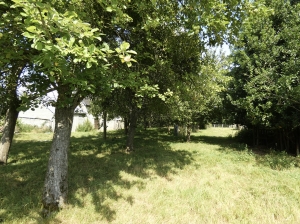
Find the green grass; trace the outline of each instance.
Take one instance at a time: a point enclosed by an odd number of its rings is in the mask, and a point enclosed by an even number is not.
[[[168,136],[165,131],[152,129],[138,132],[135,141],[135,152],[129,154],[124,151],[125,145],[125,140],[121,132],[109,133],[108,139],[105,143],[97,133],[76,133],[72,136],[69,163],[69,199],[68,207],[44,221],[40,216],[41,206],[41,196],[51,140],[51,134],[44,133],[38,134],[18,134],[12,148],[8,165],[0,167],[0,219],[4,223],[107,223],[239,223],[300,223],[300,178],[299,159],[278,153],[261,154],[251,150],[245,145],[236,143],[233,138],[227,135],[234,135],[235,131],[227,128],[210,128],[193,134],[190,143],[186,143],[172,136]]]

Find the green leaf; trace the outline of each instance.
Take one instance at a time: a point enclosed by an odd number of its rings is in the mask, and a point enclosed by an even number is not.
[[[127,66],[130,67],[132,66],[132,63],[130,62],[126,62]]]
[[[54,76],[49,76],[50,81],[52,82],[56,81],[55,80]]]
[[[126,62],[130,62],[131,60],[131,56],[129,55],[126,56],[122,59]]]
[[[23,36],[31,39],[35,38],[35,35],[32,34],[27,32],[25,32],[24,31]]]
[[[88,48],[91,53],[93,53],[95,50],[95,45],[92,44],[92,46],[91,44]]]
[[[45,47],[44,46],[41,42],[37,42],[36,44],[36,48],[37,50],[41,50]]]
[[[95,28],[90,31],[91,32],[93,33],[99,30],[98,28]]]
[[[74,43],[75,42],[75,38],[73,37],[71,37],[69,43],[70,48]]]
[[[120,45],[121,52],[122,50],[123,52],[127,50],[130,46],[130,44],[129,43],[124,41],[125,42],[121,42],[123,43]]]
[[[106,10],[106,11],[111,12],[113,11],[111,7],[107,7]]]
[[[87,68],[91,68],[92,67],[92,63],[88,61],[86,65]]]
[[[137,52],[132,50],[128,50],[127,53],[136,54],[137,54]]]
[[[26,28],[28,31],[34,33],[36,31],[36,27],[34,26],[30,26]]]

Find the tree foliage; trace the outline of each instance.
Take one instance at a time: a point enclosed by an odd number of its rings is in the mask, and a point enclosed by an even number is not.
[[[133,145],[134,132],[139,114],[150,111],[163,112],[168,111],[168,105],[162,103],[172,98],[177,105],[181,105],[185,114],[184,120],[188,121],[195,111],[204,111],[204,106],[217,99],[217,94],[209,94],[209,90],[215,93],[220,92],[219,83],[222,72],[214,74],[218,70],[212,66],[213,57],[207,57],[208,62],[201,62],[200,58],[208,46],[220,44],[226,40],[231,42],[239,28],[240,19],[245,10],[244,3],[236,0],[225,1],[165,0],[140,1],[136,0],[107,1],[101,0],[77,0],[63,1],[53,0],[47,1],[37,0],[0,1],[2,16],[0,31],[0,44],[10,46],[0,57],[1,74],[4,78],[0,87],[8,91],[7,96],[12,96],[8,83],[24,83],[28,87],[21,98],[23,103],[18,105],[19,109],[25,109],[32,104],[33,96],[44,96],[48,91],[57,90],[57,101],[49,103],[56,107],[54,135],[51,148],[44,189],[43,204],[46,214],[63,207],[67,199],[67,184],[68,150],[74,110],[81,100],[88,96],[105,103],[113,97],[123,101],[118,104],[116,100],[112,105],[117,105],[114,109],[127,118],[130,124],[127,145],[131,149]],[[27,68],[26,75],[15,75],[14,69]],[[10,82],[11,73],[14,80]]]
[[[247,18],[244,22],[242,30],[239,36],[239,41],[234,50],[233,57],[233,67],[230,75],[234,78],[229,93],[230,98],[233,104],[236,107],[235,112],[240,117],[239,121],[243,124],[264,128],[273,128],[287,130],[290,134],[287,138],[292,139],[293,143],[291,147],[296,147],[296,142],[293,136],[295,131],[299,128],[300,124],[299,115],[300,104],[299,97],[299,46],[299,39],[298,37],[300,24],[299,15],[300,5],[289,1],[277,0],[275,1],[257,1],[253,3],[254,10],[250,12]],[[288,151],[289,146],[285,146]]]

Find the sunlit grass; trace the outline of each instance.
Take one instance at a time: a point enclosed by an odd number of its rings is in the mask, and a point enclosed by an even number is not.
[[[125,145],[125,139],[121,133],[115,132],[109,134],[107,141],[103,141],[98,133],[75,133],[72,138],[70,150],[69,175],[69,203],[68,207],[44,221],[40,216],[41,206],[41,196],[48,155],[52,137],[48,134],[31,135],[22,133],[18,135],[11,151],[9,165],[0,167],[1,182],[0,187],[0,219],[5,223],[144,223],[278,223],[300,223],[300,170],[296,165],[297,159],[284,154],[280,162],[277,154],[260,155],[251,150],[248,146],[234,142],[234,139],[226,137],[234,134],[236,130],[225,128],[213,128],[193,133],[190,143],[186,143],[181,140],[167,134],[162,130],[158,131],[154,129],[138,132],[135,144],[136,151],[129,154],[124,151]],[[291,161],[295,163],[288,165]]]

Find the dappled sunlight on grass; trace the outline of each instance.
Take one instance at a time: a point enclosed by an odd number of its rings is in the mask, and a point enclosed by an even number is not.
[[[167,133],[164,129],[159,130],[153,129],[144,131],[138,130],[135,142],[135,152],[128,153],[124,150],[126,139],[122,132],[109,132],[106,142],[102,138],[102,133],[95,132],[89,133],[76,133],[72,134],[69,156],[69,185],[68,206],[61,211],[45,219],[40,218],[42,190],[52,136],[48,134],[40,134],[39,141],[33,141],[29,135],[18,135],[12,148],[8,166],[1,166],[0,173],[1,177],[0,192],[0,218],[7,223],[139,223],[244,223],[300,223],[300,214],[299,210],[300,198],[300,169],[292,166],[287,166],[283,169],[277,169],[269,165],[276,160],[290,161],[292,157],[285,155],[271,154],[261,155],[252,151],[247,145],[236,143],[233,138],[225,136],[232,135],[233,129],[212,128],[192,134],[192,141],[188,143]]]

